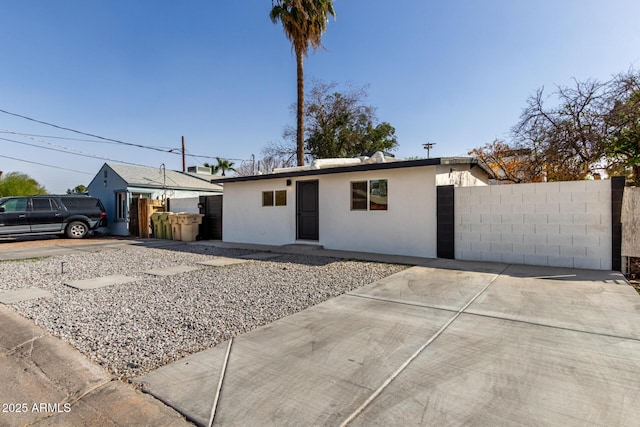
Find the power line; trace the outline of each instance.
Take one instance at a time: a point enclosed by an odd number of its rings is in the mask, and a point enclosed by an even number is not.
[[[4,133],[11,134],[18,136],[29,137],[34,137],[45,138],[58,139],[71,141],[88,142],[108,144],[117,144],[110,141],[105,141],[92,139],[74,138],[57,136],[47,135],[33,134],[17,132],[6,129],[1,129],[0,133]],[[156,146],[148,146],[154,148],[172,150],[176,150],[177,148],[166,147]]]
[[[0,137],[0,140],[2,140],[10,142],[34,147],[47,150],[65,153],[79,156],[84,157],[92,158],[109,161],[137,166],[146,166],[144,165],[123,161],[98,156],[89,154],[81,153],[76,152],[68,150],[58,149],[50,147],[43,147],[39,145],[14,140]]]
[[[124,145],[131,146],[139,148],[143,148],[168,153],[173,153],[173,149],[168,150],[159,148],[126,142],[93,134],[84,132],[54,124],[43,121],[19,114],[0,109],[0,112],[3,113],[35,122],[41,124],[59,129],[64,130],[102,140]],[[179,152],[174,154],[180,154]]]
[[[95,175],[92,173],[63,168],[58,166],[50,165],[42,163],[35,162],[27,160],[21,159],[16,158],[3,155],[0,155],[0,158],[4,158],[17,161],[33,164],[42,166],[51,167],[57,169],[69,171],[79,173],[90,175]]]
[[[182,155],[181,150],[176,148],[166,148],[149,146],[127,142],[115,139],[104,137],[94,134],[81,131],[47,122],[23,115],[15,113],[2,109],[0,109],[0,113],[2,113],[21,118],[37,123],[63,130],[99,139],[108,143],[112,143],[157,151],[177,155]],[[190,154],[193,157],[209,159],[216,159],[216,156],[210,156]],[[240,159],[224,158],[228,160],[241,161],[247,160],[245,159]],[[84,142],[101,142],[99,141],[93,141],[89,140]]]

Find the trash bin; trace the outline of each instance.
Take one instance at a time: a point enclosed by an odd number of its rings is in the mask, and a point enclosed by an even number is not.
[[[169,223],[171,227],[171,231],[173,240],[181,240],[181,227],[179,223],[178,222],[177,214],[175,213],[170,213],[168,219]]]
[[[162,212],[159,217],[161,224],[162,229],[163,227],[163,239],[172,239],[172,233],[171,224],[169,221],[170,212]]]
[[[160,218],[162,212],[156,212],[151,215],[151,219],[153,227],[153,237],[156,238],[164,238],[164,228],[162,222]]]
[[[181,231],[181,240],[188,242],[195,241],[197,238],[199,230],[199,226],[202,222],[203,214],[181,213],[176,214],[178,224],[180,225]]]

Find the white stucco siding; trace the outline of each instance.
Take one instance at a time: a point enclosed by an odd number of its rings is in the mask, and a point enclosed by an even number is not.
[[[273,245],[281,245],[295,242],[295,184],[286,187],[286,179],[267,180],[231,183],[225,183],[223,206],[223,231],[224,241],[242,243],[251,243]],[[262,191],[287,190],[287,206],[276,206],[262,207]]]
[[[486,173],[477,165],[464,164],[460,165],[438,165],[436,168],[436,185],[438,186],[453,185],[457,187],[482,186],[488,185],[488,178]]]
[[[319,243],[329,249],[351,250],[368,252],[429,257],[436,257],[436,208],[435,169],[431,167],[405,168],[319,176],[319,200],[320,204]],[[351,181],[367,181],[379,179],[388,179],[388,211],[351,211]]]
[[[319,223],[318,244],[328,249],[346,250],[425,257],[436,257],[437,250],[436,245],[436,168],[432,166],[374,170],[368,171],[291,177],[291,186],[286,186],[286,177],[239,182],[229,182],[225,184],[223,209],[223,240],[230,242],[280,245],[305,242],[296,240],[297,229],[296,218],[296,190],[298,182],[318,180]],[[388,190],[388,210],[351,210],[351,181],[387,180]],[[262,191],[287,190],[287,207],[262,207]],[[469,174],[470,183],[481,184]]]

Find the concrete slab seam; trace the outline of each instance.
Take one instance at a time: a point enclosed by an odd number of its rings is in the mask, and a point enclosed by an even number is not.
[[[610,338],[618,339],[635,341],[640,342],[640,338],[628,337],[584,330],[570,328],[561,326],[557,326],[534,322],[524,320],[514,319],[506,317],[497,316],[485,314],[471,312],[467,312],[464,314],[499,320],[503,320],[513,322],[524,324],[532,326],[544,327],[554,329],[587,334]]]
[[[413,360],[419,356],[421,352],[440,336],[461,314],[507,270],[510,266],[509,264],[499,273],[495,275],[489,283],[482,289],[444,325],[425,343],[415,352],[388,378],[383,383],[373,394],[344,421],[340,425],[341,427],[345,427],[361,414],[383,391],[387,388],[389,384],[403,372]]]
[[[214,420],[217,407],[225,375],[229,357],[231,348],[233,341],[233,336],[229,341],[224,359],[220,376],[213,404],[209,421],[208,427],[212,427]]]
[[[154,392],[146,388],[145,383],[140,383],[142,386],[142,391],[147,394],[151,396],[161,402],[168,407],[171,408],[182,415],[189,421],[196,425],[199,425],[197,420],[189,415],[185,413],[181,412],[175,407],[173,403],[172,403],[166,399],[161,395]]]
[[[457,313],[457,310],[453,309],[449,309],[441,307],[437,307],[424,304],[414,303],[410,303],[405,301],[401,301],[392,299],[387,299],[378,297],[363,295],[348,293],[345,294],[345,296],[355,297],[359,298],[372,300],[391,303],[396,304],[409,306],[413,307],[426,308],[436,310],[446,311],[448,312]]]

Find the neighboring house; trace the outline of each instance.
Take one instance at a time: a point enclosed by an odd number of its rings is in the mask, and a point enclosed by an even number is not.
[[[157,168],[105,163],[89,185],[88,190],[89,194],[101,200],[107,212],[109,230],[112,235],[129,236],[129,208],[132,198],[146,198],[163,202],[170,198],[179,199],[197,197],[203,195],[215,195],[222,194],[222,186],[210,183],[211,174],[195,174]]]
[[[383,154],[377,153],[370,158],[342,159],[321,159],[308,166],[274,170],[272,174],[214,179],[213,183],[224,183],[223,224],[223,240],[229,242],[281,245],[298,243],[317,244],[329,249],[347,250],[427,257],[437,257],[437,238],[444,237],[453,244],[453,235],[438,231],[437,210],[437,186],[467,186],[488,185],[488,171],[471,158],[445,158],[414,160],[400,160],[385,158]]]

